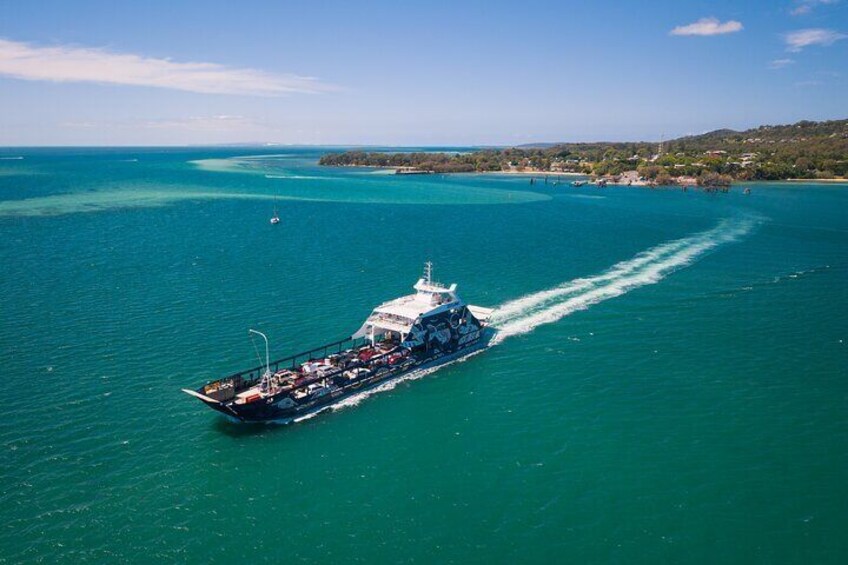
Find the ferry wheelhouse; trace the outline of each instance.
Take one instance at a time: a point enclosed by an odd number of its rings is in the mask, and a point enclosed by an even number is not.
[[[343,399],[415,370],[434,367],[458,358],[484,346],[490,336],[486,328],[492,309],[467,304],[458,296],[456,284],[445,286],[432,280],[432,263],[426,263],[424,276],[414,284],[415,293],[386,302],[375,308],[362,325],[351,337],[271,362],[268,350],[268,341],[264,334],[250,330],[266,340],[266,364],[209,383],[195,390],[182,389],[188,394],[198,399],[211,408],[238,422],[261,422],[274,421],[287,423],[329,408]]]

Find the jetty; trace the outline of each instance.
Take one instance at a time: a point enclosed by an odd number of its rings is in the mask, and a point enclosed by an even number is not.
[[[427,170],[421,169],[414,167],[398,167],[395,171],[395,175],[414,175],[435,174],[435,171],[431,170]]]

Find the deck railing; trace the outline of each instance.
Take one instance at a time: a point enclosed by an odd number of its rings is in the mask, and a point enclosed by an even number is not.
[[[300,364],[313,360],[326,358],[330,353],[340,353],[345,350],[360,347],[370,341],[366,338],[357,338],[350,337],[337,341],[306,351],[269,362],[269,368],[272,373],[276,373],[282,368],[294,369]],[[245,382],[259,381],[266,368],[263,365],[235,373],[220,379],[221,381],[232,379],[236,382],[240,379]],[[318,356],[319,351],[323,354]]]

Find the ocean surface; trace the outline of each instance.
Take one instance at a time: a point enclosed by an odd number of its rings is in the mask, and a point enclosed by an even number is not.
[[[0,562],[78,562],[645,563],[846,563],[848,554],[848,187],[822,184],[750,184],[752,194],[625,188],[581,188],[507,175],[394,176],[380,170],[319,168],[316,159],[328,148],[237,148],[176,149],[1,149],[0,154],[0,405]],[[260,363],[248,327],[268,333],[274,358],[351,335],[375,304],[409,292],[426,260],[472,304],[495,307],[499,333],[487,351],[427,375],[417,375],[296,425],[238,426],[179,391]],[[275,204],[283,222],[268,224]]]

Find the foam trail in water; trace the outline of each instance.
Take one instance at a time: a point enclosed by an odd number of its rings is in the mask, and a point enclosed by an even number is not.
[[[496,310],[492,317],[493,324],[499,331],[492,341],[492,345],[499,343],[508,337],[529,332],[541,325],[554,322],[575,311],[582,310],[607,299],[619,296],[633,289],[658,282],[670,273],[691,263],[709,251],[722,244],[733,241],[749,232],[755,223],[752,219],[738,220],[724,220],[711,230],[661,245],[636,255],[633,259],[616,264],[606,272],[594,277],[576,280],[558,287],[529,295],[506,303]]]
[[[492,316],[492,323],[496,325],[517,315],[525,314],[531,309],[572,294],[595,287],[599,284],[621,277],[649,264],[690,244],[692,238],[687,238],[666,243],[640,253],[628,260],[616,264],[603,274],[588,278],[579,278],[549,290],[542,291],[507,302],[496,309]]]

